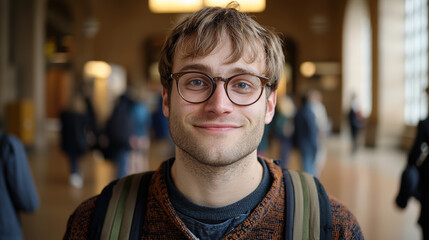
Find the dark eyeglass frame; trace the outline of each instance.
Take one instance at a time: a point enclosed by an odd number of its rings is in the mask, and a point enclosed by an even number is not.
[[[184,100],[187,102],[197,104],[205,102],[211,98],[217,87],[217,83],[215,83],[219,80],[223,82],[224,82],[224,89],[227,96],[230,101],[235,104],[241,106],[248,106],[253,104],[257,102],[260,98],[262,94],[265,87],[271,87],[271,86],[270,82],[269,84],[270,78],[250,73],[242,73],[234,75],[228,78],[220,77],[213,77],[203,72],[195,71],[185,71],[187,72],[182,72],[172,73],[170,76],[171,79],[176,80],[176,87],[179,94],[182,98]],[[248,104],[239,104],[233,101],[229,95],[227,88],[230,81],[231,80],[236,77],[243,75],[250,75],[259,79],[261,84],[261,90],[258,97],[252,102]],[[184,74],[194,73],[201,74],[207,77],[212,81],[213,87],[210,93],[205,100],[194,102],[196,101],[190,101],[185,98],[182,94],[179,88],[179,83],[180,79]]]

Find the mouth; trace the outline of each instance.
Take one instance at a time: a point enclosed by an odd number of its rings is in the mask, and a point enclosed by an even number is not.
[[[195,128],[203,130],[214,133],[219,132],[219,133],[232,131],[237,129],[241,127],[240,126],[233,124],[215,123],[208,123],[204,124],[200,124],[194,125]]]

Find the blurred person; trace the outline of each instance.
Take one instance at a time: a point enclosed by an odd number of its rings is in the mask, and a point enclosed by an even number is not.
[[[294,125],[295,107],[294,103],[290,96],[284,95],[278,99],[277,106],[277,110],[275,114],[273,122],[274,128],[274,133],[276,137],[280,142],[280,155],[279,159],[281,167],[286,168],[289,166],[289,158],[292,150],[293,144]]]
[[[158,95],[157,100],[156,108],[153,114],[152,118],[154,133],[154,138],[159,139],[163,139],[170,138],[169,127],[168,122],[168,118],[167,118],[163,115],[162,104],[163,100],[161,94]]]
[[[87,130],[89,127],[89,123],[88,116],[86,112],[85,100],[83,98],[79,93],[75,93],[72,97],[66,109],[60,113],[61,131],[60,133],[61,137],[61,148],[67,156],[69,161],[69,173],[70,171],[69,182],[73,187],[80,188],[83,186],[83,178],[79,168],[79,159],[89,148],[87,140]]]
[[[133,114],[132,110],[134,105],[135,105],[135,101],[130,97],[129,90],[128,90],[119,97],[114,107],[113,111],[111,115],[108,119],[106,123],[105,130],[105,135],[107,139],[107,146],[105,147],[107,152],[106,157],[114,161],[116,165],[117,171],[117,178],[121,178],[127,175],[128,165],[130,153],[132,148],[131,143],[134,130]]]
[[[26,154],[23,144],[14,136],[5,134],[0,131],[0,172],[3,174],[0,174],[0,239],[15,240],[23,239],[22,231],[19,216],[20,212],[35,212],[39,205],[39,198],[28,163]]]
[[[150,110],[145,103],[142,98],[142,97],[135,93],[134,100],[135,100],[131,110],[132,121],[134,126],[133,133],[131,137],[131,145],[132,149],[130,154],[128,170],[128,174],[138,173],[149,169],[149,163],[148,154],[150,146],[150,135],[149,135],[151,127],[151,114]]]
[[[82,94],[84,98],[86,108],[87,124],[87,129],[86,127],[87,134],[87,138],[88,144],[90,149],[97,149],[98,139],[100,135],[100,130],[97,124],[97,119],[92,100],[92,92],[93,90],[88,86],[84,86],[81,90]]]
[[[230,4],[226,8],[206,7],[186,17],[172,30],[161,52],[159,68],[163,89],[163,113],[169,120],[170,132],[175,145],[175,157],[164,162],[155,172],[130,176],[113,183],[106,187],[101,194],[82,203],[70,217],[64,239],[92,239],[112,237],[139,239],[291,239],[295,232],[295,238],[300,239],[300,235],[312,238],[331,239],[363,239],[359,225],[351,212],[337,200],[324,192],[321,184],[309,174],[283,171],[274,161],[257,156],[257,148],[263,135],[264,125],[270,123],[275,111],[277,87],[284,61],[280,37],[272,31],[260,25],[248,15],[237,11],[237,4]],[[312,201],[320,201],[320,208],[292,196],[291,178],[299,181],[303,177],[303,185],[307,182],[314,184],[306,196]],[[311,213],[305,218],[300,210],[296,210],[298,218],[314,220],[310,223],[293,219],[292,212],[295,206],[304,211],[303,205],[311,207]],[[298,178],[287,176],[288,172]],[[313,196],[321,194],[317,200]]]
[[[406,208],[409,197],[416,197],[419,201],[421,206],[419,219],[418,222],[422,230],[423,235],[423,239],[428,240],[429,238],[429,154],[428,156],[429,148],[429,117],[427,117],[423,120],[419,121],[414,142],[408,156],[406,168],[408,171],[404,171],[401,180],[400,189],[396,198],[396,205],[401,208]],[[426,88],[426,93],[429,99],[429,88]]]
[[[327,138],[329,134],[330,129],[330,125],[326,109],[322,101],[322,97],[321,93],[317,90],[311,90],[308,94],[309,96],[310,106],[315,116],[316,123],[317,127],[317,144],[318,144],[315,163],[316,163],[316,176],[320,176],[322,170],[326,160],[327,150],[326,144]]]
[[[352,94],[351,101],[351,105],[347,115],[350,129],[352,146],[352,151],[350,152],[354,153],[357,151],[358,147],[358,139],[360,130],[362,126],[363,120],[360,109],[358,101],[356,94]]]
[[[301,156],[302,170],[316,177],[316,157],[318,149],[318,132],[315,114],[313,112],[307,95],[302,95],[300,105],[295,116],[294,122],[295,130],[294,134],[294,139],[298,148]]]
[[[153,145],[160,146],[161,150],[160,153],[162,159],[167,158],[174,156],[174,149],[175,147],[170,135],[169,128],[168,118],[164,116],[162,107],[163,109],[162,101],[163,103],[162,94],[159,94],[157,98],[157,103],[154,111],[152,114],[152,121],[153,139],[151,139],[157,143]]]

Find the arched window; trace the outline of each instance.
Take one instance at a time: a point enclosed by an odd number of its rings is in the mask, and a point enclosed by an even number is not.
[[[425,90],[428,85],[428,15],[427,0],[405,0],[405,114],[405,124],[415,125],[420,119],[427,117],[428,105],[428,99]]]

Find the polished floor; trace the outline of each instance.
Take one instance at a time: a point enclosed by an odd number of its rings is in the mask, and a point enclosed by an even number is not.
[[[348,140],[346,136],[337,135],[329,138],[327,144],[327,157],[320,178],[326,189],[329,193],[335,196],[348,206],[358,219],[366,239],[421,239],[420,229],[415,225],[418,217],[419,205],[415,200],[411,201],[406,210],[400,210],[394,206],[394,200],[398,187],[400,172],[405,162],[406,154],[402,151],[384,147],[379,147],[375,149],[360,148],[354,155],[350,154]],[[96,154],[86,154],[81,161],[81,170],[84,176],[84,187],[80,189],[73,188],[69,185],[67,160],[58,148],[57,139],[53,136],[46,151],[40,152],[29,151],[29,160],[41,201],[40,208],[33,214],[22,214],[22,222],[25,239],[61,239],[64,233],[68,217],[80,202],[100,192],[103,187],[115,177],[114,167],[111,163],[99,158]],[[159,143],[153,143],[151,149],[151,160],[149,164],[149,169],[155,169],[166,156],[163,144]],[[297,153],[292,153],[291,168],[299,168]],[[276,146],[274,142],[271,152],[276,152]]]

